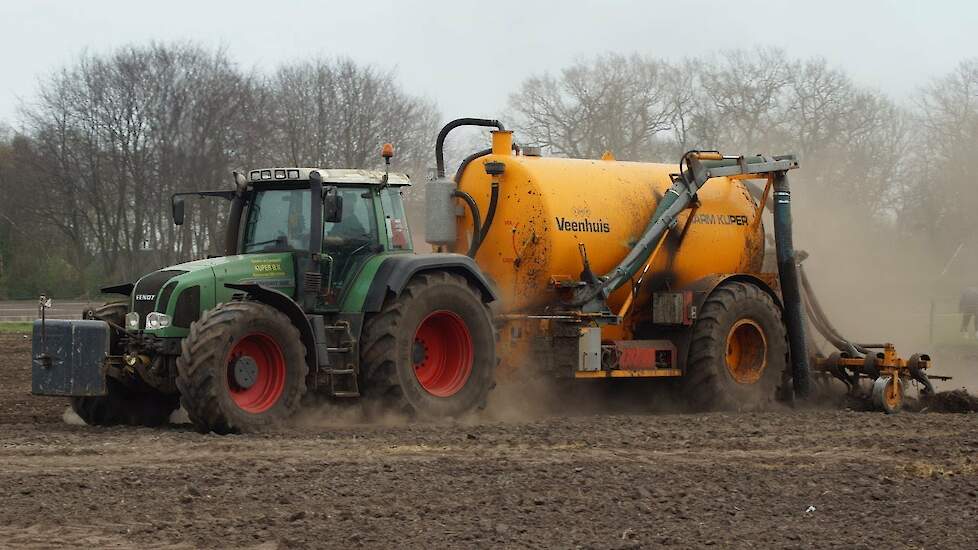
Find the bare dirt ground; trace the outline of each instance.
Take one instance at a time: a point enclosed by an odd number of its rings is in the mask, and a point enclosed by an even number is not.
[[[0,547],[188,548],[205,547],[294,548],[345,547],[523,547],[546,548],[715,547],[978,548],[978,414],[908,414],[890,415],[824,409],[756,414],[651,414],[535,416],[528,420],[491,420],[454,424],[343,425],[324,418],[273,434],[222,437],[201,435],[176,426],[163,430],[74,426],[62,421],[65,400],[29,397],[29,342],[18,335],[0,335]]]

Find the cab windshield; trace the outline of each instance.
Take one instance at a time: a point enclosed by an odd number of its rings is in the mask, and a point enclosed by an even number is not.
[[[265,251],[308,250],[310,243],[310,193],[307,189],[289,189],[265,190],[256,192],[249,209],[248,219],[243,240],[242,253]]]

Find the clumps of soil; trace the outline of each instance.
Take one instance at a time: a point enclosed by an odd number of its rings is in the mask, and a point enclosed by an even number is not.
[[[938,392],[932,395],[924,395],[920,397],[918,404],[920,412],[957,413],[978,412],[978,396],[969,393],[964,389],[957,389],[957,390]]]

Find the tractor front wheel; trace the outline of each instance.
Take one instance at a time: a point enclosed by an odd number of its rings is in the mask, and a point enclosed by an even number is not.
[[[191,326],[189,335],[182,343],[182,352],[177,361],[178,374],[176,382],[181,394],[181,401],[195,427],[202,432],[226,433],[261,430],[282,423],[295,413],[306,390],[305,380],[308,370],[305,360],[306,350],[301,342],[299,332],[285,315],[270,306],[256,302],[225,302],[206,312]]]
[[[412,412],[423,418],[454,417],[483,406],[493,382],[493,371],[496,363],[495,331],[489,309],[483,301],[480,292],[459,275],[441,272],[419,274],[398,295],[389,297],[382,310],[368,319],[364,329],[361,365],[373,391],[385,397],[394,397]]]

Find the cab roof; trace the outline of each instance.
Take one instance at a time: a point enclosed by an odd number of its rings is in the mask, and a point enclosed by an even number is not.
[[[280,167],[251,170],[249,174],[249,182],[260,183],[282,181],[308,181],[310,173],[318,170],[324,183],[349,184],[362,184],[379,185],[383,183],[384,172],[379,170],[345,169],[306,168],[292,167]],[[411,185],[409,177],[405,174],[390,172],[387,184],[394,186]]]

